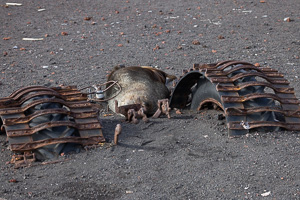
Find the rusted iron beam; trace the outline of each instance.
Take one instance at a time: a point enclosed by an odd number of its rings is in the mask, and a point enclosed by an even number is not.
[[[90,103],[86,101],[72,102],[66,102],[65,100],[54,98],[45,98],[43,99],[39,99],[32,102],[23,107],[9,107],[5,109],[0,109],[0,115],[3,114],[10,114],[24,112],[29,109],[37,105],[45,103],[58,103],[67,107],[72,108],[81,108],[89,106],[95,107]]]
[[[241,83],[241,84],[233,86],[230,86],[219,84],[218,83],[216,87],[217,91],[229,92],[232,91],[238,91],[244,88],[252,86],[261,86],[268,87],[274,90],[275,92],[280,93],[294,94],[294,88],[286,87],[283,88],[277,87],[279,85],[275,85],[267,82],[255,81],[251,81],[249,82]]]
[[[230,103],[228,102],[238,103],[242,103],[246,101],[253,100],[251,99],[264,98],[270,98],[279,101],[280,103],[295,104],[299,104],[299,100],[296,98],[281,98],[276,95],[277,94],[263,93],[253,93],[255,94],[250,94],[243,96],[222,96],[221,98],[224,103]]]
[[[86,138],[78,137],[69,137],[57,138],[53,138],[42,140],[35,141],[22,144],[11,144],[11,149],[14,151],[30,151],[46,146],[54,144],[67,143],[75,143],[80,144],[84,146],[92,145],[105,142],[105,140],[103,137],[99,136],[95,136]]]
[[[68,121],[60,121],[48,122],[40,124],[36,126],[32,127],[28,129],[11,129],[6,131],[7,136],[9,137],[28,136],[35,134],[35,133],[44,129],[55,127],[63,126],[67,126],[75,128],[79,130],[85,130],[98,129],[102,128],[101,124],[98,121],[94,120],[94,122],[91,122],[83,124],[79,124],[74,122]]]
[[[264,79],[265,79],[271,83],[276,84],[282,84],[289,85],[289,83],[286,79],[282,78],[277,78],[266,76],[265,74],[258,72],[250,72],[246,73],[241,73],[234,76],[230,78],[226,77],[210,77],[210,80],[214,83],[232,83],[238,80],[239,79],[246,77],[260,77]]]
[[[77,113],[69,111],[63,108],[59,108],[55,109],[49,109],[36,111],[36,112],[32,114],[25,117],[20,118],[12,118],[4,119],[3,122],[4,125],[11,125],[23,123],[28,123],[32,120],[36,118],[44,115],[53,114],[62,114],[67,115],[74,118],[93,118],[98,116],[98,111],[94,111]]]
[[[227,68],[228,67],[233,66],[231,65],[236,65],[240,64],[245,65],[253,65],[247,62],[234,60],[230,60],[232,61],[224,61],[217,64],[216,64],[215,68],[218,68],[219,70],[223,70]],[[223,67],[220,67],[221,66]]]

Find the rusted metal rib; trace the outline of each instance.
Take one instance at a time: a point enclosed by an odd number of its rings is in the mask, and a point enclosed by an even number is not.
[[[193,68],[193,72],[187,70],[186,74],[180,79],[176,86],[171,98],[171,106],[177,108],[183,108],[188,104],[187,98],[191,93],[191,88],[198,80],[206,78],[216,87],[216,96],[220,95],[220,101],[213,98],[201,98],[198,109],[201,109],[202,105],[206,103],[213,103],[224,109],[225,114],[229,130],[229,136],[233,136],[247,133],[249,129],[261,127],[281,127],[290,130],[300,130],[300,111],[299,102],[294,93],[294,89],[289,86],[288,80],[284,79],[283,75],[276,70],[269,67],[257,67],[249,63],[241,61],[226,61],[215,64],[194,64]],[[282,122],[278,122],[277,118],[272,117],[273,121],[259,121],[259,119],[263,120],[265,115],[273,112],[283,116]],[[245,122],[248,115],[252,117],[259,116],[257,121]],[[179,100],[185,103],[179,104]],[[250,125],[245,126],[244,122]],[[270,105],[265,105],[270,101]],[[197,83],[201,84],[202,80]]]
[[[235,67],[227,71],[213,70],[206,69],[205,76],[209,77],[218,76],[226,76],[233,73],[234,72],[241,70],[246,70],[249,74],[249,70],[254,70],[258,72],[262,73],[267,76],[270,77],[274,77],[278,78],[279,77],[283,77],[283,74],[279,73],[276,71],[263,71],[263,70],[252,65],[241,65],[237,67]]]
[[[17,102],[19,102],[19,106],[20,105],[32,98],[40,96],[53,96],[57,98],[64,99],[66,99],[58,93],[54,91],[55,92],[49,91],[39,91],[41,92],[37,92],[30,94],[29,94],[22,98]]]
[[[36,92],[34,93],[43,91],[46,92],[51,92],[52,95],[53,93],[57,95],[58,96],[60,96],[60,94],[54,90],[50,88],[40,87],[30,87],[32,88],[28,88],[21,90],[10,98],[14,98],[12,99],[17,100],[19,99],[26,94],[28,94],[32,92]]]
[[[238,103],[242,103],[246,101],[253,100],[251,99],[264,98],[270,98],[279,101],[280,103],[295,104],[299,105],[299,100],[296,98],[281,98],[276,95],[277,94],[262,93],[253,93],[255,94],[250,94],[243,96],[222,96],[221,98],[224,103],[233,102]]]
[[[254,81],[250,81],[252,82],[248,82],[242,83],[238,85],[234,86],[230,86],[219,84],[218,83],[216,87],[217,91],[231,92],[229,91],[238,91],[244,88],[252,86],[263,86],[268,87],[272,89],[276,92],[279,93],[283,93],[294,94],[294,88],[286,87],[282,88],[278,87],[276,87],[276,85],[266,82]]]
[[[217,68],[221,71],[227,69],[225,68],[230,67],[234,65],[253,65],[247,62],[241,61],[223,61],[225,62],[221,62],[217,64],[215,68]],[[223,67],[220,67],[221,66]]]
[[[94,136],[92,137],[87,138],[77,137],[70,137],[56,138],[52,138],[44,140],[35,141],[22,144],[13,144],[11,145],[11,149],[14,151],[30,151],[46,146],[54,144],[67,143],[76,143],[84,145],[82,146],[93,145],[105,142],[104,138],[99,136]]]
[[[74,122],[68,121],[56,121],[54,122],[49,122],[40,124],[32,128],[26,129],[15,129],[7,130],[6,133],[8,137],[28,136],[32,135],[44,129],[55,127],[63,126],[67,126],[75,128],[81,130],[98,129],[102,128],[99,122],[88,123],[82,124],[78,124]]]
[[[216,100],[212,98],[209,98],[201,102],[198,108],[198,110],[201,110],[204,106],[205,104],[209,103],[213,103],[218,106],[223,110],[224,110],[224,108],[222,104]]]
[[[266,76],[265,74],[258,72],[250,72],[248,73],[241,73],[234,76],[230,78],[223,76],[225,77],[220,77],[216,78],[214,77],[210,77],[210,80],[214,83],[232,83],[238,80],[239,79],[246,77],[260,77],[265,79],[270,82],[274,84],[284,84],[288,85],[290,83],[285,79],[284,79],[280,76],[278,76],[278,78]]]
[[[52,114],[62,114],[67,115],[74,118],[82,118],[97,117],[98,115],[98,111],[84,112],[78,113],[69,111],[65,109],[61,108],[56,108],[58,109],[52,109],[40,110],[32,114],[25,117],[19,118],[14,118],[4,119],[3,122],[6,125],[11,125],[23,123],[28,123],[35,118],[45,115]]]
[[[32,91],[30,90],[36,91],[45,90],[49,90],[53,91],[53,89],[43,86],[27,86],[29,87],[24,87],[17,90],[11,94],[10,93],[9,98],[14,98],[19,94],[24,92],[25,91]]]
[[[0,109],[0,115],[3,114],[10,114],[24,112],[29,109],[32,108],[37,105],[45,103],[58,103],[65,106],[69,108],[81,108],[91,106],[92,104],[86,101],[74,102],[68,102],[61,99],[53,98],[47,98],[43,99],[39,99],[32,102],[23,107],[14,107],[12,108],[10,107],[6,109]]]
[[[263,72],[262,70],[252,65],[241,65],[237,67],[235,67],[227,71],[220,71],[219,69],[215,69],[213,70],[207,69],[205,73],[205,76],[209,77],[214,76],[225,76],[237,71],[242,70],[240,69],[247,70],[254,70],[258,72]]]
[[[102,126],[100,122],[98,114],[99,110],[96,106],[87,101],[87,95],[78,91],[76,87],[72,86],[49,88],[41,86],[31,86],[29,87],[22,88],[14,92],[8,97],[0,99],[0,117],[9,142],[10,148],[14,151],[22,152],[31,151],[51,144],[68,143],[78,143],[84,145],[91,145],[106,141],[102,133]],[[71,127],[78,131],[74,136],[67,137],[63,134],[55,138],[49,138],[45,140],[36,140],[34,141],[32,136],[37,133],[42,134],[41,131],[45,129],[49,130],[54,127],[62,127]],[[67,121],[52,121],[35,125],[31,127],[29,124],[33,119],[37,119],[42,116],[50,115],[53,114],[59,114],[69,116],[63,119]],[[61,108],[48,108],[34,111],[37,105],[44,104],[51,104],[52,103],[61,105]],[[25,113],[30,109],[35,112],[29,115]],[[29,102],[25,106],[24,102]]]

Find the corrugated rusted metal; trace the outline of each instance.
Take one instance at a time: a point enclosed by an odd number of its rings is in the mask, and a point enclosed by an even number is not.
[[[215,99],[207,99],[206,101],[216,104],[223,109],[225,114],[229,131],[229,136],[233,136],[245,134],[247,133],[249,129],[263,127],[281,127],[288,130],[300,130],[300,111],[299,102],[294,93],[294,89],[289,86],[288,80],[284,79],[283,75],[276,70],[268,67],[267,68],[257,67],[249,63],[241,61],[225,61],[214,64],[206,64],[202,65],[198,64],[194,65],[193,69],[186,71],[177,84],[172,95],[170,106],[173,108],[184,108],[189,102],[189,96],[192,94],[191,89],[197,82],[200,77],[204,77],[212,83],[220,96],[221,101],[217,103]],[[263,113],[268,112],[280,113],[284,118],[280,121],[276,120],[272,121],[256,121],[248,117],[249,115],[257,113]],[[270,99],[274,102],[276,101],[278,105],[270,107],[268,106],[249,107],[245,108],[244,105],[248,102],[259,98]],[[238,92],[245,88],[252,87],[259,87],[259,86],[270,89],[275,92],[265,92],[261,93],[255,92],[248,94],[242,95]],[[238,82],[239,80],[249,77],[255,81]],[[201,102],[199,108],[200,109],[202,104],[207,102]]]
[[[93,145],[105,142],[102,132],[102,126],[98,115],[99,110],[94,104],[87,102],[87,95],[82,93],[73,86],[51,88],[40,86],[29,86],[17,90],[8,97],[0,99],[0,116],[2,124],[1,130],[6,132],[10,149],[18,153],[22,153],[26,152],[26,155],[30,155],[30,152],[42,147],[54,144],[69,143],[75,143],[83,145]],[[62,135],[56,138],[51,138],[36,140],[36,134],[41,134],[41,131],[55,127],[63,127],[61,126],[71,127],[77,130],[79,134],[75,136],[66,136]],[[68,117],[69,121],[54,121],[44,122],[34,126],[29,125],[31,121],[52,114],[60,114]],[[61,105],[61,108],[51,108],[36,110],[34,113],[28,114],[28,110],[47,103],[52,103]],[[26,158],[25,154],[23,156],[18,154],[18,157]],[[34,155],[33,158],[28,160],[35,160]]]

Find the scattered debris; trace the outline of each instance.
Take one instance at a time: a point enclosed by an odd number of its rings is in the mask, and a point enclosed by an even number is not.
[[[68,33],[66,32],[61,32],[61,35],[66,36],[64,35],[68,35]]]
[[[152,117],[154,118],[158,118],[162,114],[166,115],[170,120],[171,116],[170,118],[170,112],[171,108],[169,106],[169,100],[167,99],[161,99],[163,100],[158,100],[158,109]]]
[[[200,41],[196,40],[193,40],[192,43],[194,45],[200,45]]]
[[[45,39],[43,38],[22,38],[22,40],[27,41],[40,41]]]
[[[26,152],[23,152],[23,154],[14,154],[12,157],[12,161],[11,159],[10,163],[15,165],[15,169],[16,168],[24,167],[32,165],[32,163],[36,161],[36,158],[34,153],[28,152],[24,151]]]
[[[245,129],[248,129],[246,130],[250,129],[249,123],[247,122],[241,121],[240,125]]]
[[[92,19],[92,17],[85,17],[84,20],[88,21]]]
[[[41,12],[47,10],[45,9],[39,9],[36,11]]]
[[[10,37],[4,37],[3,40],[10,40],[12,38]]]
[[[291,22],[292,21],[290,17],[287,17],[283,19],[285,20],[283,21],[287,22]]]
[[[22,6],[22,4],[20,3],[6,3],[7,6]]]
[[[175,113],[179,115],[183,114],[182,113],[180,109],[175,109]]]
[[[261,196],[265,197],[270,195],[271,193],[271,191],[267,191],[269,192],[262,193]]]
[[[160,46],[156,45],[154,49],[153,47],[153,51],[160,49]]]
[[[16,183],[19,182],[15,179],[10,179],[9,182],[12,183]]]
[[[118,102],[119,101],[115,100],[115,106],[113,111],[118,114],[120,114],[126,117],[126,121],[128,121],[128,111],[132,109],[136,111],[137,111],[142,107],[141,104],[131,104],[120,106],[119,107]]]
[[[225,39],[225,37],[221,35],[220,36],[219,34],[218,39]]]

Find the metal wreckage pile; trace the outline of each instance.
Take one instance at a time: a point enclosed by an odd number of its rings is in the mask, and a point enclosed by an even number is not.
[[[127,121],[137,123],[140,118],[147,123],[149,116],[156,118],[163,114],[170,118],[170,109],[181,109],[200,110],[205,107],[219,108],[223,111],[226,118],[229,138],[246,134],[251,129],[273,131],[282,128],[288,130],[300,130],[300,115],[299,100],[295,97],[294,90],[278,71],[270,68],[258,67],[246,62],[236,61],[226,61],[214,64],[195,64],[193,68],[185,71],[179,79],[160,70],[150,67],[115,67],[108,77],[108,83],[80,89],[74,86],[48,88],[41,86],[32,86],[19,89],[6,98],[0,98],[0,105],[1,131],[6,133],[10,149],[15,152],[12,161],[17,167],[29,165],[35,161],[55,158],[62,153],[77,152],[84,146],[95,145],[105,142],[99,117],[99,102],[107,102],[110,109],[114,112],[125,116]],[[114,143],[118,143],[118,135],[121,131],[121,125],[116,126]],[[174,84],[170,90],[166,85],[172,80]],[[100,88],[105,85],[105,90]]]

